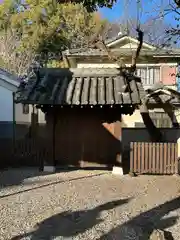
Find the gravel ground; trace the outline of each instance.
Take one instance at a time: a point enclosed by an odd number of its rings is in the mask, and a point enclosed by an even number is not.
[[[69,239],[83,239],[87,240],[106,239],[144,239],[148,239],[152,231],[156,228],[165,229],[171,231],[175,240],[180,238],[180,177],[174,176],[141,176],[134,178],[127,176],[120,177],[114,176],[109,172],[103,171],[78,171],[64,172],[40,176],[36,169],[18,169],[6,171],[0,174],[0,182],[1,186],[0,191],[0,240],[7,240],[30,239],[34,240]]]

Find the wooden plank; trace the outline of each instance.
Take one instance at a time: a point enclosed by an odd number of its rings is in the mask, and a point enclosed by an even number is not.
[[[152,173],[152,143],[148,143],[148,156],[149,154],[148,163],[149,161],[148,166],[148,173]]]
[[[160,166],[160,174],[163,174],[163,144],[162,143],[158,144],[160,145],[160,152],[159,156]]]
[[[134,144],[132,141],[130,144],[130,172],[133,172],[134,170],[134,153],[133,155],[134,151]]]
[[[156,143],[152,143],[152,173],[156,173]]]
[[[134,163],[134,172],[137,172],[137,142],[134,142],[134,157],[133,155]]]
[[[156,161],[155,159],[155,164],[156,174],[159,174],[160,169],[159,164],[159,143],[156,143],[155,146],[155,157]]]
[[[163,143],[163,147],[164,157],[164,174],[167,174],[167,144],[165,143]]]
[[[166,167],[168,175],[169,174],[171,174],[171,169],[170,165],[172,164],[172,159],[173,161],[171,154],[171,145],[172,147],[171,143],[167,143],[167,167]]]
[[[137,165],[138,173],[141,173],[141,144],[139,141],[137,144]]]
[[[172,175],[174,172],[175,174],[175,166],[176,162],[175,155],[175,145],[173,142],[171,145],[171,167],[170,167]]]
[[[145,171],[145,173],[148,172],[148,166],[149,160],[148,147],[148,143],[145,143],[145,146],[144,157]]]
[[[176,174],[178,174],[178,146],[176,143],[174,146],[174,154],[175,164],[174,169]]]
[[[142,165],[141,170],[143,172],[145,172],[145,153],[144,155],[145,147],[146,143],[142,143],[141,157],[141,167]]]

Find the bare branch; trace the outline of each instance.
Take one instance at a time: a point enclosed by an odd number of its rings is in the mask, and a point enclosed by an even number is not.
[[[10,31],[7,31],[3,34],[0,35],[0,52],[1,62],[1,66],[12,73],[13,73],[19,76],[22,75],[26,74],[35,56],[35,54],[29,50],[25,51],[17,51],[19,42],[18,42],[16,34],[12,31],[8,30]]]
[[[138,28],[137,27],[138,37],[139,44],[135,53],[134,55],[133,53],[132,60],[131,72],[134,73],[136,70],[136,66],[137,60],[139,56],[142,46],[143,42],[143,38],[144,34],[143,31],[142,31]]]

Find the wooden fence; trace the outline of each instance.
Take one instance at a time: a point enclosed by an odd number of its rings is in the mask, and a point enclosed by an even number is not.
[[[178,165],[177,148],[177,144],[175,143],[167,143],[137,142],[131,142],[130,164],[130,172],[132,172],[140,174],[173,174],[178,173]]]
[[[16,140],[14,143],[12,140],[8,139],[3,139],[0,143],[0,151],[1,155],[0,162],[0,169],[2,169],[8,167],[30,166],[36,166],[40,167],[43,163],[43,161],[49,162],[48,161],[53,158],[52,157],[52,149],[51,145],[53,144],[48,144],[47,141],[40,139],[36,140],[36,141],[32,139],[24,139]]]

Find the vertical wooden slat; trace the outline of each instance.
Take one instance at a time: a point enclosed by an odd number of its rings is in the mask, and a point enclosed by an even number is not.
[[[177,172],[178,171],[177,160],[177,144],[175,143],[158,143],[136,142],[130,143],[132,144],[131,145],[130,164],[130,170],[134,172],[142,173],[163,174],[173,174]]]
[[[155,150],[156,144],[154,143],[152,143],[152,172],[150,173],[156,173],[156,158],[155,154],[156,148]]]
[[[134,144],[132,141],[130,144],[130,172],[133,172],[134,171],[133,167],[134,169],[134,153],[133,155],[134,151]]]
[[[160,153],[159,157],[160,165],[160,174],[163,174],[163,144],[162,143],[158,144],[160,145]]]
[[[174,169],[176,174],[178,174],[178,151],[177,153],[178,149],[178,145],[176,144],[175,143],[174,150],[174,154],[175,164]]]
[[[149,157],[148,162],[149,160],[148,169],[148,173],[151,173],[152,165],[152,144],[150,143],[148,143],[148,147]]]
[[[145,143],[145,150],[144,154],[145,164],[145,172],[148,172],[148,164],[149,160],[148,149],[148,143]]]
[[[137,165],[138,173],[141,173],[141,144],[139,141],[137,144]]]
[[[172,174],[175,173],[175,161],[176,163],[175,154],[175,145],[173,142],[171,145],[171,165],[170,169]]]
[[[159,174],[160,174],[160,166],[159,155],[160,147],[159,143],[156,143],[156,154],[155,152],[156,156],[156,166],[155,164],[156,169],[156,173]]]
[[[164,165],[163,168],[164,166],[163,173],[166,174],[167,172],[167,147],[166,143],[163,143],[163,149],[164,161]]]
[[[171,148],[172,144],[171,143],[167,143],[167,167],[166,167],[168,175],[169,174],[171,174],[171,167],[172,161],[171,152]]]
[[[141,155],[141,159],[142,169],[141,167],[143,173],[144,171],[145,173],[145,163],[144,165],[145,161],[144,156],[145,144],[147,143],[143,143],[142,146]]]
[[[134,172],[137,172],[137,144],[138,143],[134,142],[134,157],[133,155],[134,161]]]
[[[176,153],[177,148],[177,144],[175,143],[174,142],[173,149],[173,156],[174,162],[173,169],[174,173],[178,173],[178,161]]]

